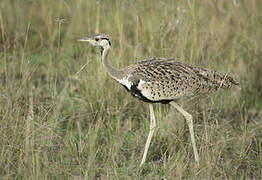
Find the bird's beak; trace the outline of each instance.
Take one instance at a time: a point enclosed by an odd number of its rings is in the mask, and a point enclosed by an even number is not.
[[[91,38],[85,37],[80,39],[76,40],[79,42],[88,42],[92,39]]]

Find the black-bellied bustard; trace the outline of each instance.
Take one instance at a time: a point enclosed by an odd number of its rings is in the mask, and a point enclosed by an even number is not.
[[[102,63],[111,77],[121,84],[135,97],[141,100],[149,103],[150,115],[150,130],[145,147],[142,160],[140,166],[145,162],[151,139],[156,127],[156,123],[152,103],[159,103],[170,104],[180,112],[184,116],[189,127],[195,160],[199,165],[199,157],[195,141],[193,126],[192,115],[181,108],[174,100],[175,100],[183,96],[194,96],[200,94],[216,91],[220,88],[229,89],[239,85],[239,83],[231,77],[226,74],[223,74],[215,71],[193,66],[180,62],[173,60],[175,59],[157,58],[153,58],[140,61],[123,69],[117,69],[112,67],[108,59],[109,51],[111,47],[109,36],[102,34],[98,34],[90,37],[80,39],[77,41],[85,41],[91,43],[92,45],[100,47],[102,56]]]

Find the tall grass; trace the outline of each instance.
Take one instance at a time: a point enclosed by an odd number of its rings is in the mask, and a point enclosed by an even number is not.
[[[182,0],[161,2],[155,0],[149,1],[83,1],[57,0],[35,1],[25,0],[21,1],[3,0],[0,5],[0,123],[0,176],[4,179],[165,179],[223,179],[262,178],[262,113],[262,67],[261,62],[262,48],[262,1],[256,0],[186,1]],[[221,91],[206,98],[189,100],[185,98],[178,102],[189,112],[193,114],[195,131],[200,157],[200,167],[195,164],[188,129],[183,117],[167,105],[154,105],[158,127],[150,147],[147,161],[143,169],[138,168],[149,128],[149,112],[147,104],[134,99],[121,87],[108,77],[100,62],[100,54],[93,47],[77,43],[77,38],[94,34],[101,32],[111,35],[113,47],[110,58],[115,67],[122,68],[137,60],[149,57],[171,57],[187,63],[229,73],[241,82],[241,91]]]

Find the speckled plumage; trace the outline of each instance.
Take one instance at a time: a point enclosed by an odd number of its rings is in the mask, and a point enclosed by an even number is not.
[[[80,39],[78,41],[84,41],[100,48],[102,57],[102,63],[110,76],[121,84],[134,96],[145,102],[149,102],[150,116],[150,128],[145,147],[142,160],[140,166],[145,162],[150,143],[156,126],[156,122],[152,103],[160,102],[163,103],[168,103],[180,112],[185,118],[188,125],[195,159],[195,160],[199,166],[199,157],[194,137],[193,122],[192,115],[184,110],[175,102],[170,102],[183,96],[192,96],[212,92],[217,90],[220,88],[229,89],[240,84],[228,75],[198,67],[194,67],[181,62],[176,61],[172,59],[158,58],[154,58],[138,62],[121,70],[114,68],[110,63],[108,59],[109,51],[111,47],[111,43],[108,36],[103,34],[98,34],[93,36]]]
[[[172,100],[177,99],[183,96],[192,96],[205,93],[214,92],[220,88],[227,89],[234,87],[239,84],[239,83],[229,76],[212,70],[208,70],[203,68],[198,67],[194,67],[184,63],[173,60],[175,59],[156,58],[140,61],[122,70],[124,74],[123,78],[131,84],[131,86],[125,88],[129,90],[132,95],[144,101],[149,102],[158,102],[167,103]]]

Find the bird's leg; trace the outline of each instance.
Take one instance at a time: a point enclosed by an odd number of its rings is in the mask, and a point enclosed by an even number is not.
[[[196,146],[193,127],[192,115],[187,112],[181,107],[176,103],[174,102],[170,102],[170,104],[180,112],[185,118],[189,127],[190,134],[191,136],[191,140],[193,147],[194,154],[195,160],[199,166],[199,157]]]
[[[140,167],[142,166],[146,159],[147,154],[149,147],[154,131],[156,127],[156,122],[154,113],[153,106],[152,104],[149,104],[150,114],[150,131],[148,136],[147,139],[144,151],[143,157],[141,163],[140,162]]]

